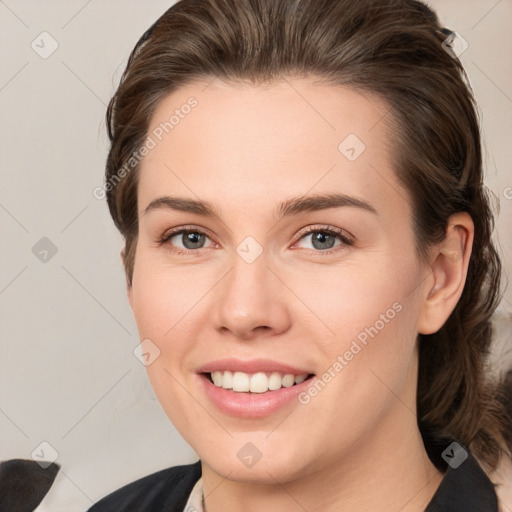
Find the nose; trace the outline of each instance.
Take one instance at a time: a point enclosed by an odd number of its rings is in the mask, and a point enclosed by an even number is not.
[[[234,337],[244,340],[250,340],[256,338],[274,336],[287,330],[290,325],[290,311],[286,302],[291,299],[291,293],[277,276],[275,271],[269,267],[265,252],[257,258],[252,263],[245,260],[237,254],[234,255],[232,267],[217,288],[212,316],[216,329],[223,334],[230,333]]]

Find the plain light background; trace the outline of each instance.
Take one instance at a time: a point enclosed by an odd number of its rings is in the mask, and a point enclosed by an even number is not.
[[[139,37],[173,2],[132,0],[46,1],[0,0],[1,65],[0,69],[1,151],[0,223],[2,230],[0,288],[0,459],[31,458],[33,453],[57,454],[61,472],[39,511],[78,512],[87,509],[94,501],[122,485],[160,469],[197,460],[197,455],[181,438],[157,402],[142,365],[132,353],[140,340],[125,294],[125,280],[119,254],[123,243],[109,216],[105,201],[96,200],[91,191],[102,184],[108,144],[104,123],[105,108],[117,85],[129,54]],[[469,45],[461,57],[479,104],[484,135],[486,183],[499,199],[498,238],[506,276],[511,276],[512,150],[512,4],[510,0],[490,1],[430,1],[445,26],[460,33]],[[495,372],[510,365],[512,293],[508,288],[496,319],[500,339],[495,348]],[[45,59],[36,52],[50,51],[53,38],[59,47]]]

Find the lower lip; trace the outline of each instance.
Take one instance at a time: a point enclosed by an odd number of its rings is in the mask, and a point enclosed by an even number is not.
[[[267,416],[275,412],[289,404],[294,402],[299,403],[297,396],[310,385],[314,377],[307,379],[301,383],[287,388],[283,387],[278,390],[270,391],[263,393],[236,392],[219,387],[212,383],[206,375],[200,373],[199,378],[200,378],[206,394],[216,407],[226,414],[239,417],[250,418],[259,418]]]

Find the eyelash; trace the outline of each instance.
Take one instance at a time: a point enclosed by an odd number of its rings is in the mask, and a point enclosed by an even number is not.
[[[347,234],[344,230],[332,227],[316,226],[312,226],[299,231],[300,236],[294,244],[301,240],[311,233],[326,233],[339,238],[343,243],[333,248],[324,250],[310,249],[306,249],[307,251],[311,251],[317,254],[330,255],[337,252],[345,246],[353,246],[354,242],[353,238]],[[158,240],[159,245],[167,244],[171,238],[179,234],[198,233],[202,235],[209,236],[205,232],[192,226],[185,226],[165,232],[162,237]],[[205,248],[193,249],[180,249],[172,248],[171,251],[179,255],[183,255],[190,256],[191,254],[199,252],[199,250]]]

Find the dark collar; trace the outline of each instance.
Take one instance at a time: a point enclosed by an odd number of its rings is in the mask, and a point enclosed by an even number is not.
[[[492,483],[471,453],[468,450],[466,459],[459,465],[453,463],[453,467],[448,465],[445,475],[432,499],[425,510],[425,512],[498,512],[498,499]]]

